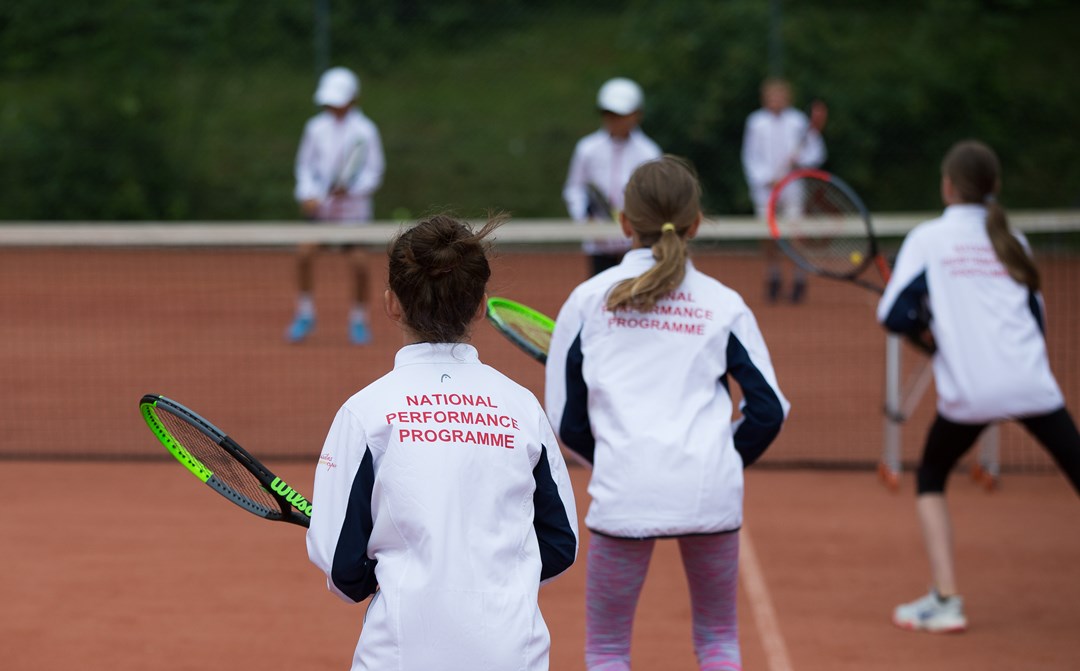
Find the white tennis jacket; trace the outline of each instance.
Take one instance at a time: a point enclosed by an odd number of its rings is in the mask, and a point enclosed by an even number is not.
[[[562,194],[570,217],[579,223],[587,220],[587,185],[591,183],[601,191],[615,210],[622,211],[624,204],[624,192],[631,175],[642,163],[660,158],[662,154],[660,147],[639,128],[634,128],[627,139],[615,139],[604,129],[600,129],[580,139],[574,148]],[[583,242],[583,250],[588,254],[621,254],[629,249],[629,241],[623,236],[617,234],[611,238],[591,239]]]
[[[476,349],[466,344],[414,344],[398,351],[394,370],[350,398],[338,412],[329,431],[315,474],[313,513],[307,537],[309,559],[327,574],[328,589],[350,603],[373,595],[354,656],[353,670],[530,671],[548,669],[549,634],[537,603],[539,584],[564,572],[575,560],[577,549],[577,516],[570,481],[553,432],[538,401],[530,392],[479,361]]]
[[[328,221],[367,222],[373,217],[373,196],[382,184],[385,168],[385,159],[379,131],[373,121],[356,108],[351,108],[341,121],[325,110],[309,119],[305,125],[294,164],[295,182],[294,196],[297,202],[315,198],[322,201],[317,219]],[[361,145],[363,152],[361,166],[349,183],[347,193],[332,197],[327,197],[335,180],[342,172],[352,149]]]
[[[750,310],[737,293],[695,269],[688,260],[685,281],[647,314],[629,311],[609,312],[604,305],[609,291],[618,281],[639,275],[656,263],[649,248],[629,251],[621,263],[576,287],[558,314],[546,367],[546,408],[565,447],[593,467],[588,491],[592,499],[585,521],[590,530],[615,537],[638,538],[715,533],[737,530],[742,522],[743,468],[758,458],[777,435],[791,406],[780,391],[764,339]],[[742,390],[741,419],[733,424],[733,402],[728,386],[733,379]]]
[[[920,224],[907,235],[900,249],[890,281],[878,305],[877,318],[891,332],[906,333],[924,328],[922,306],[929,302],[930,328],[938,348],[933,360],[938,412],[949,421],[974,424],[1052,412],[1064,406],[1064,398],[1051,372],[1043,331],[1044,309],[1041,296],[1011,278],[995,254],[986,231],[986,208],[980,205],[954,205],[946,208],[942,217]],[[1018,232],[1017,237],[1026,245],[1026,240]]]

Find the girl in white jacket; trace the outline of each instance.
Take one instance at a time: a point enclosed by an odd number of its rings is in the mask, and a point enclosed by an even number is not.
[[[937,347],[933,362],[937,396],[937,416],[929,432],[917,473],[917,511],[933,575],[930,594],[894,609],[894,623],[903,628],[933,632],[961,632],[968,626],[954,572],[951,523],[943,496],[948,475],[990,422],[1016,418],[1050,453],[1080,493],[1080,436],[1049,366],[1043,326],[1045,319],[1040,291],[1040,277],[1023,236],[1012,231],[997,196],[1001,184],[999,160],[990,148],[976,140],[956,143],[942,162],[941,194],[947,207],[941,217],[919,225],[907,236],[899,252],[893,273],[878,307],[878,319],[888,330],[917,337],[928,328]]]
[[[695,234],[701,222],[699,183],[684,161],[667,156],[638,166],[627,184],[621,226],[633,245],[620,264],[591,278],[573,291],[558,314],[546,367],[546,404],[550,418],[565,446],[593,468],[589,488],[592,500],[585,522],[593,533],[589,545],[586,602],[586,662],[589,669],[629,669],[632,619],[655,542],[657,538],[678,538],[691,593],[695,652],[703,669],[738,669],[741,665],[735,612],[739,530],[742,520],[743,468],[757,459],[777,434],[790,406],[779,389],[764,340],[750,310],[737,293],[695,269],[687,256],[686,240]],[[743,392],[742,419],[733,424],[730,382],[735,381]]]
[[[480,362],[476,349],[466,343],[473,324],[484,315],[485,286],[490,274],[483,238],[501,222],[494,220],[477,233],[452,218],[437,215],[400,234],[390,245],[386,312],[403,330],[405,346],[397,353],[394,369],[347,400],[333,421],[316,471],[308,550],[311,561],[326,573],[329,590],[348,602],[360,602],[373,594],[353,660],[352,670],[443,671],[542,671],[548,669],[549,634],[537,602],[539,585],[569,569],[577,552],[577,519],[571,486],[555,436],[537,399],[527,390]]]

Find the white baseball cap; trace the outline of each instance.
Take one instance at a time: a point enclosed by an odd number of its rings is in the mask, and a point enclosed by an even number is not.
[[[602,85],[598,93],[597,104],[600,110],[622,115],[628,115],[642,108],[644,97],[641,87],[635,81],[622,77],[618,77],[609,80]]]
[[[344,67],[334,67],[324,72],[320,79],[317,90],[314,95],[314,102],[318,105],[324,105],[336,107],[344,107],[356,99],[360,89],[360,82],[352,71]]]

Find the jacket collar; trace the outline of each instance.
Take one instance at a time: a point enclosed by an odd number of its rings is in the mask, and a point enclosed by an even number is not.
[[[416,343],[404,347],[398,351],[395,357],[395,368],[416,364],[446,363],[459,364],[479,363],[479,356],[475,347],[466,343]]]

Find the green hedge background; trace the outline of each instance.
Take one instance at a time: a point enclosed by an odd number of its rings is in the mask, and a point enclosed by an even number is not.
[[[757,0],[574,3],[567,0],[390,0],[285,2],[244,0],[7,0],[0,8],[0,220],[296,220],[292,191],[292,162],[321,65],[345,64],[361,74],[364,110],[381,127],[389,165],[385,185],[376,198],[376,217],[401,219],[439,208],[470,216],[498,207],[520,217],[564,217],[560,191],[575,140],[599,126],[594,94],[603,81],[618,74],[635,78],[646,88],[645,130],[667,151],[691,158],[702,176],[708,212],[747,215],[751,210],[738,157],[744,118],[758,106],[758,84],[772,69],[793,80],[801,108],[818,96],[830,105],[828,168],[849,181],[876,212],[938,208],[938,163],[950,143],[975,136],[995,146],[1005,165],[1004,201],[1012,208],[1080,207],[1080,171],[1075,133],[1080,126],[1080,49],[1075,48],[1080,5],[1064,0],[900,0],[809,2]]]

